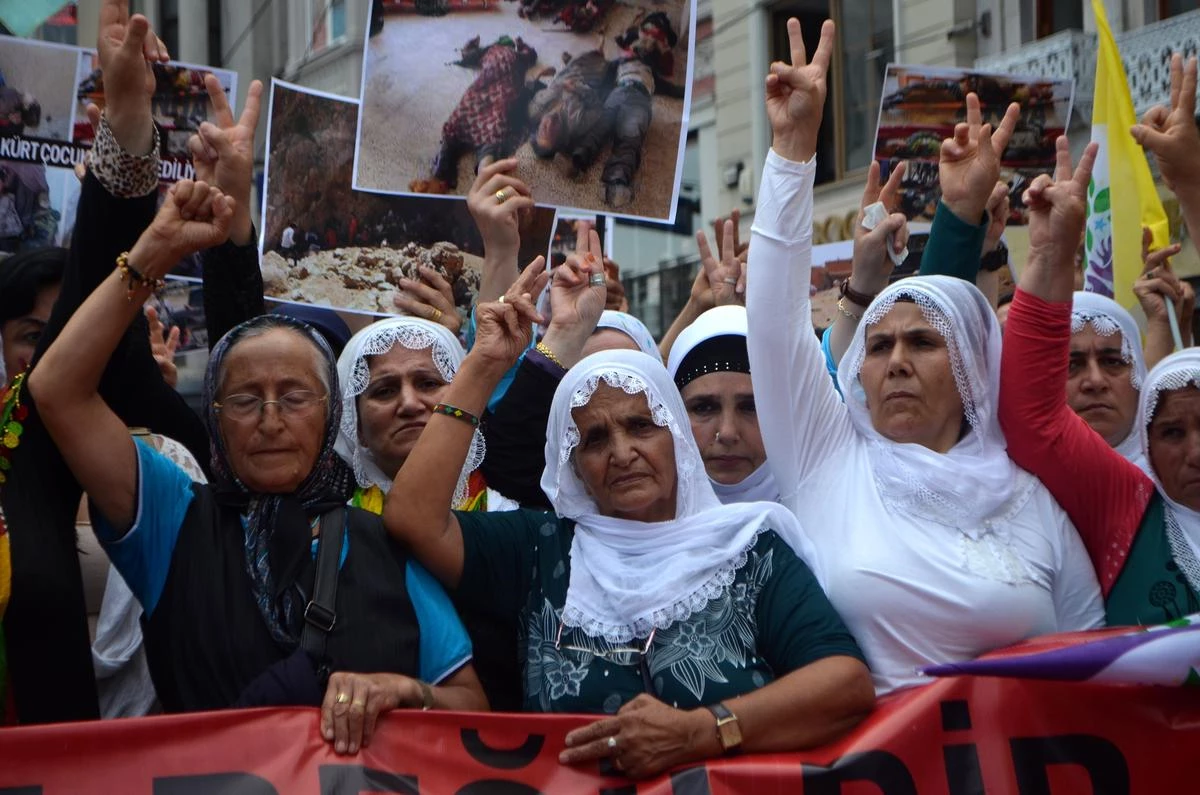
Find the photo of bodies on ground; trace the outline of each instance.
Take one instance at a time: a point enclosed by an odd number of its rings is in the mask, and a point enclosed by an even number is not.
[[[362,106],[354,184],[357,189],[394,193],[467,194],[479,165],[514,155],[521,162],[516,175],[530,185],[537,203],[666,221],[673,216],[681,166],[682,136],[686,130],[694,14],[690,0],[374,0],[364,55]]]

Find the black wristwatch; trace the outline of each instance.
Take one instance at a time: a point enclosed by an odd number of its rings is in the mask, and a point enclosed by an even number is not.
[[[737,716],[722,703],[712,704],[705,707],[716,719],[716,726],[717,736],[725,754],[733,754],[738,752],[743,740]]]
[[[876,296],[858,292],[850,287],[850,278],[848,277],[842,281],[839,290],[840,297],[845,298],[855,304],[864,308],[868,308],[871,304]]]
[[[1009,264],[1009,250],[1004,242],[1000,241],[995,249],[981,258],[980,265],[980,270],[987,272],[994,272]]]

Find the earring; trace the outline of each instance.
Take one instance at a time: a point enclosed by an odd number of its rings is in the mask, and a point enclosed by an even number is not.
[[[719,443],[720,439],[720,433],[718,430],[715,435],[715,442]]]

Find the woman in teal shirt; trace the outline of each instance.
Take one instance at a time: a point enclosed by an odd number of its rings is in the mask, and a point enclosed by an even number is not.
[[[831,741],[857,723],[872,708],[872,689],[861,652],[797,552],[808,545],[794,517],[775,503],[720,504],[709,484],[677,390],[661,363],[637,351],[605,351],[583,359],[569,371],[556,391],[547,432],[546,469],[541,483],[557,514],[526,511],[469,515],[450,511],[451,496],[478,417],[495,383],[528,345],[528,329],[537,318],[522,279],[501,302],[480,307],[477,342],[395,481],[384,510],[385,524],[463,602],[521,622],[528,710],[616,714],[568,735],[565,764],[607,759],[630,775],[641,776],[734,750],[791,751]],[[598,262],[560,266],[554,287],[580,301],[605,294]]]

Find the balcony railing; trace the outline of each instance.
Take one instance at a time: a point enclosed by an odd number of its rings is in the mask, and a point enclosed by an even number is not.
[[[1187,57],[1200,52],[1200,9],[1115,36],[1129,80],[1135,111],[1139,116],[1155,104],[1167,104],[1169,100],[1169,61],[1171,53],[1178,52]],[[1090,124],[1096,57],[1096,34],[1077,31],[1066,31],[1000,54],[979,58],[974,66],[981,71],[1061,79],[1075,79],[1075,105],[1078,123]]]

